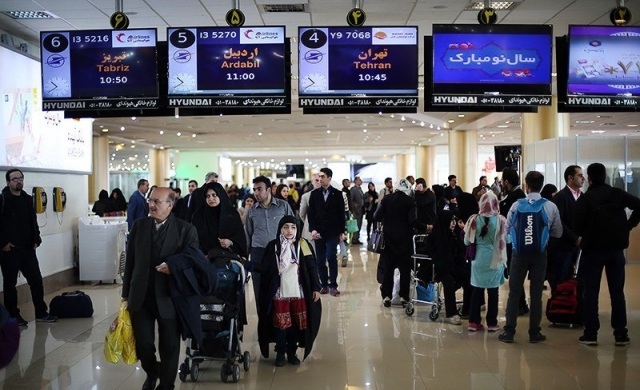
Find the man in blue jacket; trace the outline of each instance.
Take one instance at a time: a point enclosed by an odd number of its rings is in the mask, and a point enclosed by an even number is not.
[[[149,189],[149,182],[145,179],[140,179],[137,184],[137,190],[133,192],[129,200],[127,211],[127,221],[129,231],[133,226],[133,222],[138,219],[148,216],[149,210],[148,205],[146,199],[146,194]]]
[[[605,183],[606,177],[606,167],[600,163],[592,163],[587,169],[589,186],[587,191],[577,199],[574,212],[574,231],[582,239],[580,245],[583,250],[579,270],[579,275],[583,283],[583,313],[584,331],[579,340],[580,344],[597,345],[597,336],[600,325],[598,314],[598,302],[603,268],[605,269],[611,302],[611,325],[614,331],[615,345],[620,346],[628,345],[630,341],[628,334],[625,296],[624,291],[626,259],[623,250],[629,246],[629,232],[640,223],[640,199],[618,188],[614,188]],[[634,210],[628,220],[625,208]]]

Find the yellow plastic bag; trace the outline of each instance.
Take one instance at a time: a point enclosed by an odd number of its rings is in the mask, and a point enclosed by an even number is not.
[[[107,361],[111,363],[117,363],[120,359],[127,364],[132,365],[136,363],[138,359],[136,354],[135,343],[129,312],[127,309],[127,305],[124,301],[120,307],[119,314],[112,323],[105,337],[104,353]]]

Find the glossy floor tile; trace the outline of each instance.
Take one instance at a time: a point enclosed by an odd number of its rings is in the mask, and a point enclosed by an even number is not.
[[[519,317],[515,344],[504,344],[497,340],[498,333],[468,332],[464,320],[462,326],[446,325],[440,316],[435,322],[428,319],[429,307],[417,304],[415,314],[409,318],[401,307],[383,308],[375,278],[378,258],[363,247],[351,247],[348,267],[339,269],[341,297],[323,296],[323,314],[322,325],[312,353],[302,365],[274,368],[273,360],[260,357],[257,343],[255,306],[250,289],[248,293],[249,324],[245,329],[243,348],[252,354],[251,367],[236,384],[221,384],[219,362],[203,362],[197,382],[176,380],[176,389],[209,389],[213,388],[274,390],[299,389],[309,390],[352,389],[377,390],[394,389],[637,389],[640,378],[640,264],[628,264],[626,290],[631,346],[615,347],[609,324],[610,310],[607,287],[603,285],[600,305],[602,327],[597,348],[577,344],[581,329],[553,327],[543,318],[542,328],[549,340],[540,344],[529,344],[526,335],[528,317]],[[69,290],[82,289],[92,296],[95,312],[93,318],[60,320],[54,324],[30,323],[21,333],[20,349],[13,362],[0,372],[0,389],[97,389],[129,390],[141,388],[145,375],[138,364],[131,366],[107,363],[103,355],[104,336],[119,307],[120,285],[70,286]],[[508,283],[500,291],[500,320],[503,325]],[[23,316],[30,321],[34,318],[31,304],[23,306]]]

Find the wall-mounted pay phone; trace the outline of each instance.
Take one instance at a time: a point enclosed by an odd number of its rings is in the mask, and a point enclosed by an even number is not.
[[[34,205],[35,212],[38,214],[45,213],[47,205],[47,195],[45,190],[41,187],[33,187],[32,193]]]
[[[63,189],[64,188],[58,187],[54,187],[53,190],[53,208],[54,212],[62,212],[65,210],[66,206],[66,194]]]

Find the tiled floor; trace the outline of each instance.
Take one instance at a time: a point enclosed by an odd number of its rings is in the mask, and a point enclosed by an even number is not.
[[[440,317],[435,323],[428,319],[428,307],[417,305],[415,316],[409,317],[398,307],[386,308],[382,307],[375,275],[377,258],[362,247],[353,247],[347,268],[340,268],[340,298],[323,296],[322,328],[310,357],[299,367],[289,366],[275,369],[273,361],[260,358],[257,344],[255,308],[252,297],[248,303],[249,317],[243,348],[251,352],[252,364],[249,372],[243,372],[238,384],[220,384],[220,362],[204,362],[197,382],[176,383],[176,389],[208,389],[212,388],[277,390],[296,389],[496,389],[637,389],[640,379],[640,264],[630,264],[627,269],[626,291],[631,345],[615,348],[609,325],[610,314],[606,287],[602,288],[600,346],[590,347],[577,344],[580,329],[553,328],[544,318],[542,327],[549,340],[540,344],[529,344],[525,338],[528,318],[520,317],[516,344],[503,344],[497,340],[497,333],[471,333],[466,330],[466,320],[462,326],[445,325]],[[0,371],[0,386],[4,389],[140,389],[146,376],[138,365],[108,364],[103,355],[104,334],[118,311],[120,285],[94,285],[69,288],[80,288],[92,295],[95,311],[94,318],[61,320],[54,324],[31,323],[22,332],[19,353],[8,367]],[[500,292],[500,320],[503,325],[508,284]],[[32,305],[24,305],[23,314],[29,320],[34,318]]]

